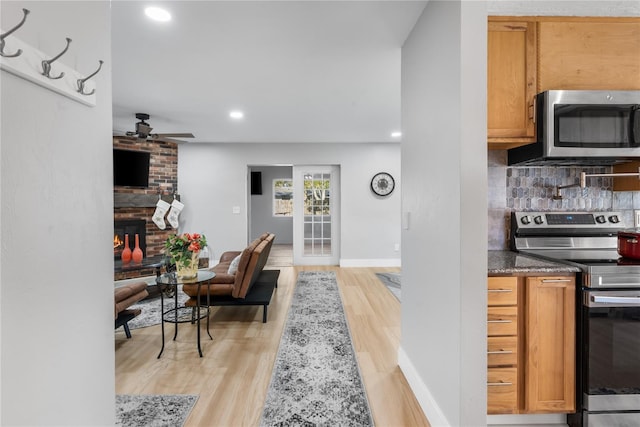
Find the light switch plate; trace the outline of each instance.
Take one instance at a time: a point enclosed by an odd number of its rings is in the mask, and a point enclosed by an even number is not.
[[[240,207],[238,206],[233,206],[232,211],[233,214],[239,214],[240,212]]]

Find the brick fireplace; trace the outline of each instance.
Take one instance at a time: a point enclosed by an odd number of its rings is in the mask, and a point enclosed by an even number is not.
[[[160,141],[143,141],[113,137],[113,148],[137,151],[150,152],[149,179],[149,184],[147,188],[138,188],[114,186],[114,235],[118,224],[135,224],[144,232],[144,245],[143,252],[145,258],[164,254],[164,243],[168,237],[176,232],[167,222],[165,230],[161,230],[152,220],[159,197],[170,204],[173,200],[174,193],[177,189],[177,147],[175,143]],[[115,275],[115,280],[156,274],[154,271],[141,270],[136,272],[119,273]],[[129,232],[130,245],[133,250],[134,244],[134,236]],[[114,241],[114,257],[118,257],[116,250]]]

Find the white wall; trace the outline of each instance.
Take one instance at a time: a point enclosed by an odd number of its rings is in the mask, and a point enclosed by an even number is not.
[[[249,189],[247,178],[247,166],[256,164],[341,165],[341,265],[399,265],[400,254],[393,246],[400,243],[400,144],[246,144],[184,144],[179,146],[178,165],[179,190],[185,207],[181,214],[180,231],[205,233],[216,258],[224,251],[242,249],[248,242],[247,196]],[[369,187],[372,176],[381,170],[387,171],[397,178],[397,188],[389,197],[381,199],[374,196]],[[240,213],[234,215],[232,211],[234,206],[240,207]]]
[[[251,232],[248,240],[253,240],[265,232],[270,232],[276,234],[277,238],[275,244],[293,244],[293,217],[273,216],[273,180],[284,178],[292,178],[292,166],[253,166],[250,170],[261,172],[262,184],[262,194],[258,195],[250,195],[250,224]]]
[[[402,211],[409,214],[409,228],[402,231],[403,273],[402,337],[399,362],[432,425],[472,426],[486,424],[486,278],[487,258],[486,77],[486,11],[484,2],[430,1],[402,49],[402,178],[403,184]]]
[[[97,107],[88,107],[3,71],[0,72],[1,96],[0,170],[1,225],[0,271],[1,410],[0,425],[113,425],[115,417],[113,302],[113,260],[111,244],[113,228],[110,19],[109,1],[65,2],[1,1],[1,26],[4,32],[20,21],[22,6],[32,10],[25,25],[13,35],[34,47],[53,56],[63,49],[66,37],[73,39],[70,49],[59,61],[86,75],[96,69],[100,58],[106,62],[95,79],[97,86]]]

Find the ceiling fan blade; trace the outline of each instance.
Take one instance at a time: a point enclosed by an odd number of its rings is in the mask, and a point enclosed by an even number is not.
[[[187,143],[188,141],[177,139],[172,138],[168,137],[158,137],[160,138],[155,138],[152,140],[156,141],[165,142],[169,142],[179,144]]]
[[[157,134],[153,134],[150,136],[156,139],[162,138],[166,137],[185,138],[194,138],[195,136],[191,133],[161,133]]]

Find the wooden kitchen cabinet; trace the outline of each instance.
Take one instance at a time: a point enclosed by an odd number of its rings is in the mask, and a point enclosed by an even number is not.
[[[499,17],[490,17],[488,24],[488,67],[487,71],[488,87],[487,105],[488,137],[490,148],[509,148],[530,143],[535,141],[535,131],[533,119],[533,100],[536,92],[536,25],[534,21],[518,20],[505,20]]]
[[[487,376],[487,414],[513,414],[518,413],[520,405],[521,387],[518,359],[519,355],[519,342],[518,311],[519,279],[515,277],[488,277],[487,350],[488,371]]]
[[[537,76],[538,92],[557,89],[580,90],[640,90],[640,18],[571,18],[567,17],[557,18],[540,18],[538,25],[538,71]]]
[[[534,98],[536,94],[548,90],[640,90],[640,17],[630,17],[503,16],[492,16],[488,18],[487,61],[487,132],[489,149],[506,149],[535,142],[536,138]]]
[[[487,414],[515,414],[568,413],[575,411],[575,276],[532,276],[528,277],[508,276],[488,277],[487,374]]]
[[[527,342],[525,368],[525,412],[531,413],[557,412],[555,413],[571,412],[575,411],[575,279],[571,277],[527,277],[526,282],[526,318],[525,333]]]

